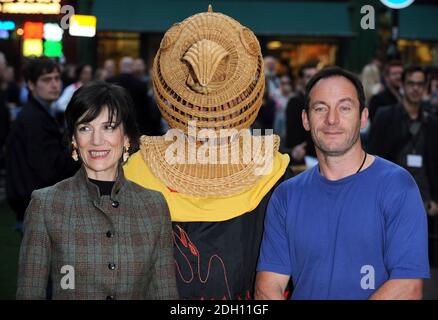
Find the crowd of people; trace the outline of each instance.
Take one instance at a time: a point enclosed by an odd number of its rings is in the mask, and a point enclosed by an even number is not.
[[[283,68],[275,57],[265,56],[263,67],[259,43],[250,30],[209,40],[216,28],[226,28],[228,21],[241,29],[239,22],[209,11],[210,23],[205,25],[200,14],[172,27],[164,37],[150,75],[143,60],[126,56],[117,61],[107,59],[97,71],[89,64],[63,65],[47,57],[28,59],[23,66],[23,79],[16,81],[14,70],[0,51],[0,166],[5,174],[7,200],[17,219],[16,230],[23,233],[18,276],[17,298],[94,299],[173,299],[206,299],[283,298],[289,293],[297,299],[421,298],[422,279],[429,277],[429,262],[438,266],[438,70],[419,66],[406,66],[403,62],[372,60],[359,77],[345,70],[312,61],[295,69]],[[183,130],[185,142],[195,139],[187,128],[187,122],[198,118],[201,129],[242,128],[274,129],[273,170],[261,178],[250,173],[255,160],[246,166],[192,163],[172,166],[165,162],[165,150],[169,143],[162,136],[169,128]],[[76,262],[78,275],[76,291],[65,290],[59,268]],[[242,148],[248,142],[241,136],[232,135],[217,143],[217,148]],[[360,279],[361,267],[370,265],[375,269],[376,285],[363,287]],[[228,65],[230,58],[243,77],[236,79]],[[309,170],[294,177],[290,167],[301,166]],[[187,71],[186,75],[173,76],[176,67]],[[194,151],[198,155],[202,150],[199,140]]]

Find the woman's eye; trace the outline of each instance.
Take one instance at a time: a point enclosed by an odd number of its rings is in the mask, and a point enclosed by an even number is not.
[[[78,130],[80,132],[87,132],[91,129],[87,126],[81,126],[83,127],[79,127]]]
[[[115,126],[113,125],[105,125],[105,130],[109,131],[113,131],[115,128]]]

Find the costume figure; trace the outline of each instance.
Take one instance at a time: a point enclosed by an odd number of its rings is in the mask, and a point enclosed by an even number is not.
[[[283,180],[289,161],[289,156],[278,153],[279,137],[272,135],[252,135],[249,130],[258,113],[263,97],[265,85],[263,62],[259,43],[253,32],[228,16],[213,12],[210,6],[208,12],[194,15],[172,26],[163,37],[153,65],[153,83],[155,96],[162,115],[171,128],[165,136],[142,136],[140,151],[131,156],[124,168],[126,177],[147,188],[160,191],[167,200],[173,223],[173,235],[178,290],[182,299],[252,299],[255,271],[263,229],[265,211],[271,192],[277,184]]]

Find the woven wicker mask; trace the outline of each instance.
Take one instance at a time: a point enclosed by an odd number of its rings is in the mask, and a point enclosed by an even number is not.
[[[153,83],[156,97],[160,110],[170,127],[180,129],[187,133],[188,129],[188,122],[196,120],[196,125],[198,129],[208,128],[216,130],[232,128],[249,128],[255,119],[262,102],[264,87],[264,78],[263,63],[259,43],[253,32],[235,20],[223,14],[212,12],[211,6],[208,13],[200,13],[172,26],[166,33],[160,44],[160,48],[155,58],[153,68]]]

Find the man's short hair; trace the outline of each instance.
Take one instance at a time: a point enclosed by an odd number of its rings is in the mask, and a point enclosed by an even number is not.
[[[303,64],[299,69],[298,74],[299,78],[303,78],[304,74],[304,71],[308,69],[316,69],[317,67],[317,63],[315,62],[311,62],[309,63]]]
[[[56,71],[60,72],[60,68],[58,64],[53,59],[46,57],[40,57],[38,58],[30,58],[26,63],[23,70],[23,75],[26,82],[31,81],[29,82],[36,83],[38,78],[45,74],[50,73]]]
[[[384,73],[386,76],[388,75],[391,68],[394,67],[401,67],[403,68],[404,66],[402,62],[403,61],[397,60],[391,60],[385,65],[384,69]]]
[[[402,74],[402,83],[405,83],[407,76],[415,72],[419,72],[423,73],[426,81],[426,72],[424,68],[420,66],[416,65],[413,65],[405,67]]]
[[[356,90],[359,102],[360,112],[362,112],[365,107],[365,95],[363,86],[361,82],[357,76],[350,72],[346,70],[336,66],[332,67],[328,67],[321,70],[317,73],[311,78],[306,86],[305,95],[305,103],[304,107],[307,113],[309,111],[310,93],[312,89],[320,80],[335,77],[342,77],[350,81],[354,86]]]

